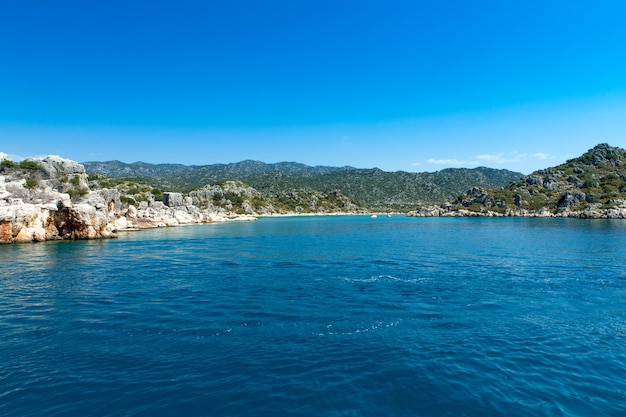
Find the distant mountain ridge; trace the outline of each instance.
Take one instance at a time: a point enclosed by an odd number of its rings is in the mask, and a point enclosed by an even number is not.
[[[151,164],[140,162],[128,164],[117,161],[83,163],[88,174],[98,174],[114,178],[127,178],[140,179],[165,190],[186,191],[200,188],[206,185],[226,181],[240,181],[253,187],[266,196],[299,190],[309,190],[323,192],[331,192],[337,190],[366,207],[373,209],[387,209],[408,210],[420,204],[436,204],[452,200],[462,193],[473,187],[496,188],[502,187],[522,177],[522,173],[483,167],[471,169],[461,168],[450,168],[435,172],[414,173],[401,171],[387,172],[377,168],[367,169],[359,169],[352,167],[309,166],[301,163],[287,162],[269,164],[259,161],[247,160],[235,163],[191,166],[179,164]]]
[[[142,162],[126,163],[116,160],[102,162],[94,161],[82,163],[89,172],[116,178],[124,176],[138,177],[145,176],[156,178],[190,173],[207,175],[211,179],[220,178],[225,175],[235,175],[239,176],[276,171],[307,176],[324,174],[338,171],[356,169],[352,167],[310,166],[301,163],[291,162],[267,163],[254,160],[246,160],[234,163],[201,165],[167,164],[154,164]]]

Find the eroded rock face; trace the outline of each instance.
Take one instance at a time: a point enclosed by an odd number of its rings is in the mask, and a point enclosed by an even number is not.
[[[0,243],[39,241],[61,239],[87,239],[111,237],[116,229],[110,224],[117,217],[120,206],[119,192],[115,190],[89,191],[84,167],[76,162],[56,156],[30,159],[39,165],[39,169],[21,169],[16,167],[5,169],[0,173]],[[74,202],[65,189],[80,191]]]
[[[84,166],[74,161],[53,155],[37,158],[32,158],[32,160],[36,161],[42,166],[41,170],[50,178],[58,178],[65,175],[78,174],[86,174]]]
[[[0,243],[6,243],[51,240],[59,237],[54,222],[54,208],[29,204],[25,204],[20,201],[6,206],[0,206]]]
[[[64,239],[85,239],[104,238],[113,236],[115,228],[111,223],[117,216],[113,205],[107,205],[105,199],[99,196],[97,192],[90,192],[89,198],[91,202],[74,204],[67,195],[61,195],[52,192],[46,202],[36,203],[25,202],[20,199],[0,200],[0,243],[7,243]]]
[[[163,203],[168,207],[176,207],[183,206],[185,205],[185,201],[181,193],[169,192],[164,192],[163,195]]]
[[[224,209],[212,207],[205,199],[205,206],[201,208],[193,205],[194,197],[184,197],[179,193],[164,193],[164,202],[151,200],[140,203],[138,207],[123,205],[120,199],[120,192],[116,189],[90,190],[84,167],[76,162],[56,156],[30,159],[39,164],[40,169],[26,170],[16,167],[4,169],[0,173],[0,243],[28,242],[61,239],[93,239],[114,237],[116,231],[122,230],[172,226],[194,223],[221,222],[232,219]],[[253,220],[255,217],[245,218],[240,216],[240,220]],[[1,159],[8,159],[5,154],[0,154]]]
[[[582,192],[577,190],[571,191],[566,191],[558,202],[558,206],[561,208],[568,209],[568,210],[579,205],[581,202],[586,201],[586,194]]]
[[[91,239],[112,237],[115,231],[114,227],[111,223],[114,218],[105,210],[100,209],[88,204],[76,204],[72,207],[61,207],[55,214],[55,225],[58,231],[59,238],[68,239]]]

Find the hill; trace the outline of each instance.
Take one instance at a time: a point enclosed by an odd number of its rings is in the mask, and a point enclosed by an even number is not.
[[[448,213],[460,212],[465,214],[535,216],[550,216],[589,218],[626,218],[626,150],[606,144],[599,144],[579,157],[571,159],[560,165],[536,171],[515,181],[500,189],[485,189],[476,187],[461,195],[451,204],[438,208],[439,216]],[[411,214],[417,215],[421,212],[426,215],[431,209],[423,208]]]
[[[300,190],[265,197],[253,188],[240,182],[228,181],[204,187],[184,194],[157,189],[147,184],[125,179],[111,179],[98,174],[87,175],[84,167],[76,162],[56,156],[29,158],[17,163],[8,158],[6,154],[0,153],[0,243],[26,242],[65,239],[89,239],[113,237],[117,231],[200,223],[207,223],[240,220],[254,220],[258,215],[291,214],[366,213],[366,209],[359,206],[338,191],[328,193]]]
[[[339,192],[367,208],[381,210],[408,210],[420,204],[436,204],[451,200],[463,192],[473,187],[503,187],[511,181],[521,178],[521,173],[482,167],[471,169],[446,169],[432,173],[387,172],[379,169],[360,169],[348,167],[309,166],[292,162],[284,162],[272,164],[249,160],[236,163],[199,166],[188,166],[176,164],[150,164],[139,162],[127,164],[118,161],[100,162],[87,162],[83,164],[89,174],[97,174],[113,178],[125,178],[147,183],[158,189],[186,192],[211,184],[227,181],[240,181],[253,187],[266,197],[297,191],[326,193]]]

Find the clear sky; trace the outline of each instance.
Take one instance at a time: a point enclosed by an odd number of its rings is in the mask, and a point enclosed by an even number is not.
[[[601,142],[626,148],[626,1],[440,1],[432,0],[394,1],[272,1],[209,0],[203,1],[58,1],[0,0],[0,151],[16,157],[55,154],[78,161],[107,160],[209,164],[255,159],[267,162],[294,161],[314,165],[377,167],[385,170],[432,171],[448,167],[488,166],[526,172],[562,163]]]

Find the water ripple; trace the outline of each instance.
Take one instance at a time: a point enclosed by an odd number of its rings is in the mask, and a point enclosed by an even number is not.
[[[366,217],[311,219],[265,219],[249,224],[210,225],[147,231],[108,241],[51,243],[0,247],[0,359],[0,416],[34,416],[104,415],[109,416],[212,415],[368,416],[391,415],[450,416],[626,416],[626,272],[626,225],[616,222],[572,222],[561,219],[391,219],[387,222],[372,222]]]

